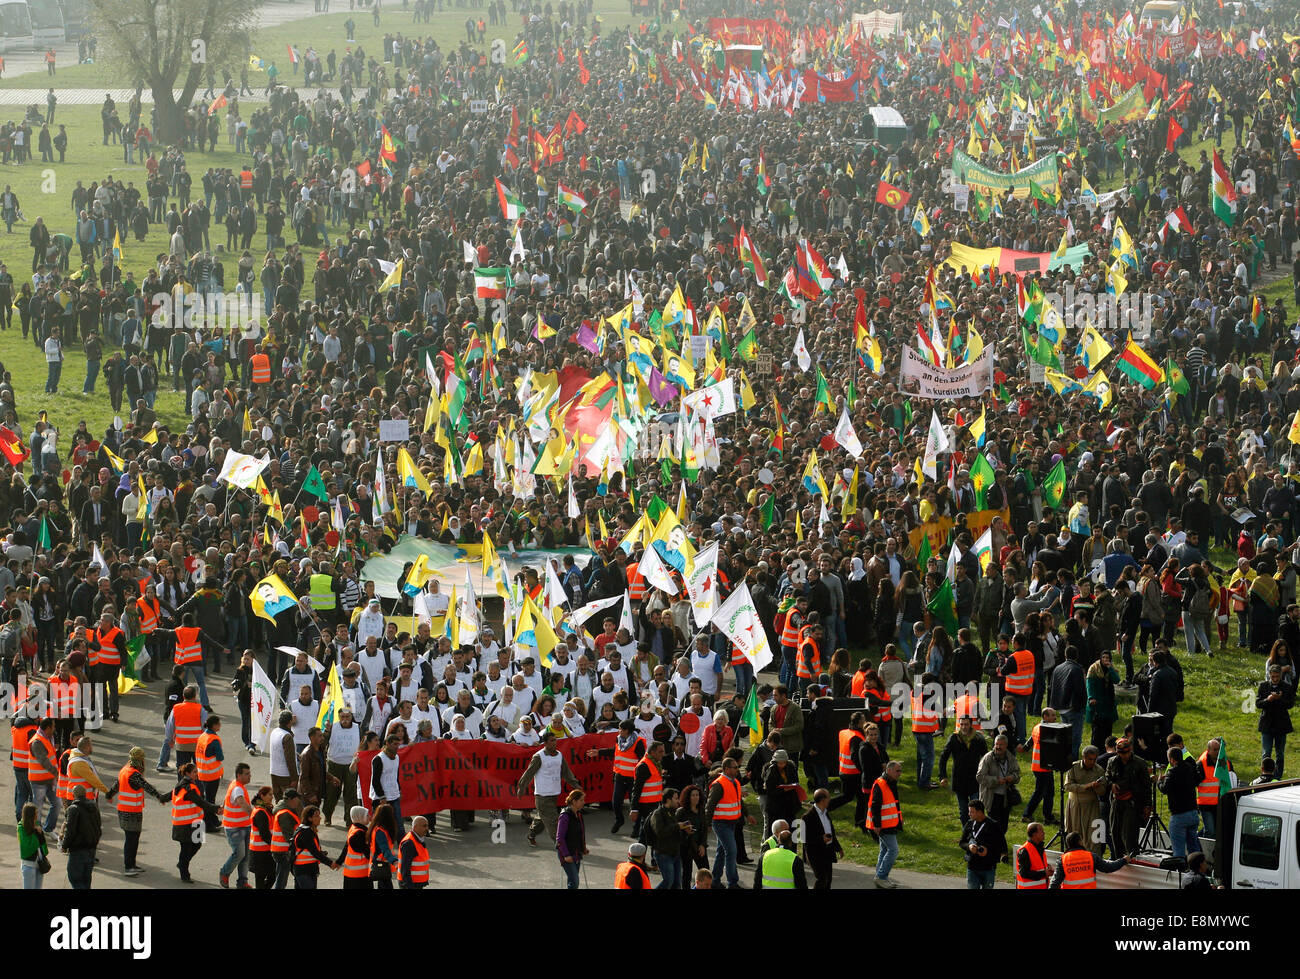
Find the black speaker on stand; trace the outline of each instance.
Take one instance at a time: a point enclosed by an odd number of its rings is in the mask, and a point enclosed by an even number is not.
[[[1041,764],[1056,773],[1058,786],[1058,812],[1061,826],[1047,844],[1047,848],[1052,848],[1058,841],[1062,841],[1064,836],[1065,806],[1064,776],[1072,764],[1072,748],[1073,730],[1072,725],[1063,723],[1041,723],[1039,727],[1039,759]]]
[[[1159,812],[1159,794],[1154,785],[1160,770],[1168,764],[1167,738],[1171,731],[1171,725],[1167,716],[1157,712],[1134,715],[1132,723],[1135,753],[1151,766],[1152,796],[1151,815],[1144,827],[1139,840],[1139,849],[1145,851],[1157,850],[1159,841],[1159,834],[1163,833],[1170,846],[1172,842],[1167,825],[1162,819]]]

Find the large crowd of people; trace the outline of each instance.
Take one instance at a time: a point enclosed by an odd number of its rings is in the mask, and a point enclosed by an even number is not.
[[[119,815],[132,875],[146,794],[171,807],[187,881],[193,819],[225,831],[233,852],[221,883],[310,887],[324,864],[353,887],[438,885],[425,841],[436,817],[404,815],[394,760],[412,742],[473,738],[536,746],[530,840],[555,851],[574,887],[588,832],[552,739],[610,734],[615,829],[636,836],[617,886],[735,886],[752,858],[758,887],[829,886],[845,823],[880,842],[874,883],[888,888],[906,813],[898,756],[914,740],[917,791],[952,788],[971,886],[990,886],[1019,819],[1052,818],[1058,788],[1040,755],[1040,723],[1070,724],[1066,857],[1047,865],[1037,822],[1014,864],[1017,886],[1073,886],[1123,865],[1156,792],[1122,710],[1175,716],[1204,692],[1184,681],[1181,660],[1246,647],[1258,687],[1262,767],[1234,744],[1236,767],[1281,777],[1300,646],[1297,317],[1263,289],[1295,270],[1300,305],[1296,180],[1300,71],[1291,12],[1205,9],[1152,23],[1122,4],[1030,10],[1016,3],[871,5],[752,3],[725,19],[698,2],[647,9],[631,29],[604,30],[588,2],[490,5],[493,29],[509,34],[504,65],[483,32],[446,51],[413,24],[374,51],[302,52],[314,89],[281,72],[266,104],[249,113],[230,74],[195,104],[182,137],[158,143],[139,102],[104,106],[104,132],[144,178],[77,181],[70,221],[48,215],[29,226],[33,274],[0,268],[0,296],[51,366],[45,390],[57,393],[65,345],[85,346],[85,395],[109,399],[120,423],[63,437],[30,393],[0,382],[5,677],[49,680],[50,716],[12,725],[24,882],[36,887],[41,847],[62,843],[74,886],[88,886],[101,808]],[[117,679],[146,650],[137,679],[166,685],[163,756],[102,759],[61,697],[94,688],[98,714],[120,724]],[[375,581],[366,566],[409,536],[474,551],[500,590],[463,615],[434,575]],[[1173,852],[1185,857],[1212,835],[1218,742],[1177,754],[1165,777]],[[739,595],[763,629],[762,641],[700,611],[697,574],[709,559],[715,608]],[[254,666],[281,688],[270,749],[254,743]],[[181,296],[252,296],[243,320],[214,327]],[[213,677],[234,677],[243,730],[213,713]],[[185,399],[180,423],[160,421],[154,399],[166,376]],[[154,263],[130,246],[161,221],[171,240]],[[341,854],[320,847],[340,800],[350,828]],[[247,159],[238,170],[203,166],[223,136]],[[992,683],[998,696],[926,698],[926,689]],[[316,723],[333,671],[345,698],[324,731]],[[357,760],[375,754],[370,809],[358,801]],[[273,615],[261,587],[271,576],[291,594]],[[747,854],[743,825],[762,819],[761,852]],[[258,460],[258,483],[232,475],[241,456]],[[528,548],[556,553],[524,569],[513,553]],[[404,421],[406,440],[381,441],[380,424]],[[1016,787],[1025,763],[1036,777],[1026,805]]]

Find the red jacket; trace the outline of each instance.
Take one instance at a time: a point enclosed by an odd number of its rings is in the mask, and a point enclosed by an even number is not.
[[[701,758],[711,763],[719,761],[732,744],[734,737],[734,733],[730,727],[723,727],[720,746],[719,742],[718,729],[715,724],[709,724],[703,734],[701,744]]]

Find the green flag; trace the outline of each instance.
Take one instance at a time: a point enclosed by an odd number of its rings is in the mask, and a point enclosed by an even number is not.
[[[986,508],[986,498],[988,487],[994,482],[995,472],[982,451],[971,465],[969,474],[975,491],[976,508],[982,510]]]
[[[47,519],[43,516],[41,520],[38,536],[38,547],[43,548],[48,551],[52,549],[52,542]]]
[[[1190,391],[1190,386],[1184,373],[1170,357],[1166,360],[1165,370],[1169,386],[1177,395],[1187,395]]]
[[[647,516],[650,521],[657,524],[660,518],[669,505],[657,494],[652,497],[647,506]]]
[[[951,582],[946,577],[943,582],[929,603],[927,607],[930,612],[950,636],[956,636],[958,624],[955,608],[955,599]]]
[[[847,384],[845,397],[848,406],[851,411],[854,407],[859,396],[851,376]]]
[[[131,679],[138,680],[136,662],[140,653],[145,647],[147,636],[143,633],[127,641],[127,653],[122,665],[122,674]]]
[[[1044,499],[1048,506],[1054,509],[1060,506],[1066,492],[1066,476],[1064,460],[1059,460],[1043,481]]]
[[[923,533],[921,543],[918,550],[917,560],[918,568],[924,576],[928,563],[932,556],[932,549],[930,543],[928,534]]]
[[[834,408],[834,403],[830,397],[826,380],[819,367],[816,367],[816,373],[817,387],[816,389],[815,402],[826,406],[828,410],[833,412]]]
[[[1221,736],[1218,738],[1219,744],[1219,750],[1215,767],[1214,774],[1220,785],[1220,795],[1232,790],[1230,771],[1230,765],[1226,751],[1226,739]]]
[[[756,358],[756,348],[757,342],[755,328],[751,327],[740,340],[737,347],[737,353],[739,358],[747,362],[753,362]]]
[[[764,530],[769,529],[775,521],[775,516],[774,495],[769,495],[766,501],[762,504],[761,511],[762,521]]]
[[[764,739],[761,720],[757,698],[757,683],[750,683],[748,698],[741,717],[741,724],[747,728],[751,748],[757,747]]]
[[[315,465],[312,465],[300,491],[304,493],[309,493],[315,496],[323,503],[328,502],[328,493],[321,474]]]

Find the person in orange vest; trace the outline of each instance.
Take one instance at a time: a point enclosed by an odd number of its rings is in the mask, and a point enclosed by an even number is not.
[[[1206,749],[1197,761],[1201,769],[1201,778],[1197,792],[1197,803],[1204,826],[1203,836],[1208,839],[1216,839],[1216,817],[1221,785],[1215,773],[1222,742],[1213,738],[1206,742]],[[1233,765],[1228,760],[1227,767],[1229,771],[1233,771]]]
[[[32,802],[37,806],[38,812],[43,803],[48,801],[49,807],[43,828],[47,835],[52,834],[59,817],[61,805],[57,790],[59,773],[58,758],[53,739],[54,721],[51,717],[39,719],[36,730],[29,735],[27,769]],[[56,844],[58,839],[52,838],[51,843]]]
[[[1017,852],[1015,868],[1016,889],[1048,889],[1049,880],[1045,841],[1045,829],[1042,823],[1032,822],[1027,828],[1027,839]]]
[[[319,869],[322,864],[336,870],[341,866],[342,856],[332,860],[321,848],[317,830],[323,818],[319,805],[309,805],[304,808],[301,821],[295,831],[289,852],[293,862],[294,890],[316,890],[319,877]]]
[[[402,840],[399,846],[398,878],[400,889],[425,889],[429,882],[429,854],[425,841],[428,834],[428,820],[423,816],[415,816],[412,821],[411,829]]]
[[[647,851],[645,845],[635,841],[629,846],[627,851],[628,859],[616,867],[615,878],[615,889],[651,889],[650,879],[645,864],[645,859]]]
[[[921,678],[921,691],[913,690],[910,700],[911,714],[911,728],[916,744],[917,766],[917,787],[926,792],[939,786],[931,780],[935,758],[934,741],[942,726],[942,704],[941,695],[935,697],[932,703],[925,691],[934,689],[929,685],[938,683],[938,679],[934,674],[924,673]]]
[[[165,806],[170,798],[150,785],[144,777],[145,753],[142,747],[132,747],[128,755],[128,763],[119,771],[116,782],[105,795],[105,799],[115,799],[119,822],[124,834],[123,854],[125,876],[135,877],[144,871],[137,864],[138,845],[142,831],[146,793]]]
[[[612,806],[614,817],[611,833],[617,834],[624,822],[623,803],[625,798],[629,796],[636,779],[636,769],[647,748],[646,739],[638,734],[633,720],[629,719],[620,722],[618,735],[613,750],[613,793]]]
[[[178,772],[182,766],[195,760],[198,741],[203,732],[208,713],[197,701],[198,689],[193,683],[184,688],[182,701],[174,706],[167,718],[165,726],[165,742],[173,742],[176,748]],[[163,773],[166,769],[160,766],[156,770]]]
[[[269,384],[271,380],[271,365],[269,356],[261,349],[250,358],[251,374],[251,380],[254,385],[260,385]]]
[[[808,612],[808,599],[806,595],[800,595],[796,599],[793,607],[786,612],[783,619],[777,623],[782,654],[782,659],[779,671],[779,682],[788,688],[794,686],[797,678],[797,658],[801,634]]]
[[[292,860],[289,852],[290,844],[300,822],[304,804],[299,792],[295,789],[287,789],[280,802],[272,812],[270,850],[276,866],[274,889],[280,890],[285,889],[292,867]]]
[[[739,840],[745,823],[754,824],[756,820],[744,808],[739,761],[731,757],[724,759],[722,774],[710,784],[705,810],[711,821],[717,843],[714,865],[712,871],[714,879],[719,879],[725,865],[729,889],[736,889],[739,885],[737,862]]]
[[[1084,846],[1083,838],[1076,832],[1070,832],[1065,839],[1065,848],[1053,874],[1050,885],[1050,889],[1096,889],[1096,873],[1114,873],[1128,864],[1128,857],[1110,861],[1099,858]]]
[[[191,861],[205,842],[207,818],[216,814],[216,808],[207,802],[197,781],[197,767],[191,762],[178,767],[179,780],[171,795],[172,823],[172,839],[180,845],[180,854],[177,866],[183,883],[194,883],[189,870]]]
[[[237,889],[252,889],[248,882],[248,875],[250,855],[249,845],[253,815],[252,799],[247,789],[251,776],[251,766],[242,762],[236,765],[235,776],[227,789],[221,815],[221,824],[232,852],[219,870],[219,882],[223,888],[229,888],[229,878],[232,871],[237,871]]]
[[[662,800],[663,786],[662,760],[664,755],[664,744],[656,741],[649,744],[643,755],[634,768],[633,783],[629,798],[630,817],[635,827],[637,839],[643,838],[649,815]]]
[[[48,75],[52,77],[56,75],[56,55],[53,48],[48,48],[44,58],[47,67]]]
[[[1016,734],[1021,747],[1028,747],[1026,711],[1034,686],[1036,665],[1033,653],[1027,648],[1028,638],[1022,633],[1017,633],[1012,640],[1016,650],[1009,655],[1002,666],[1001,679],[1004,693],[1015,697],[1014,715],[1016,724]]]
[[[208,802],[216,805],[219,786],[224,773],[224,755],[220,736],[221,720],[215,715],[208,715],[203,723],[203,732],[198,738],[195,748],[195,761],[198,773],[198,780]],[[210,831],[216,826],[209,826]]]
[[[870,791],[866,820],[866,828],[879,843],[879,851],[874,881],[877,888],[893,889],[899,885],[888,876],[898,857],[899,847],[897,834],[902,831],[904,825],[899,794],[899,777],[901,773],[901,763],[892,759],[886,764],[884,772],[874,783]]]
[[[349,808],[349,824],[342,860],[343,880],[343,889],[373,890],[370,878],[371,856],[371,848],[368,837],[368,824],[370,813],[366,806],[356,805]]]
[[[1027,801],[1023,813],[1023,818],[1031,820],[1040,800],[1043,805],[1044,820],[1048,823],[1052,823],[1055,788],[1052,770],[1043,764],[1041,757],[1041,723],[1055,724],[1058,716],[1056,709],[1048,707],[1043,709],[1040,724],[1035,725],[1030,735],[1031,757],[1031,769],[1034,775],[1035,785],[1033,792]]]
[[[104,700],[102,706],[108,719],[114,722],[119,721],[119,704],[118,681],[122,661],[127,655],[126,637],[124,632],[115,625],[115,616],[111,606],[106,606],[101,615],[99,626],[88,634],[88,649],[92,680],[92,700],[102,685]]]
[[[21,822],[22,805],[31,800],[31,787],[28,778],[28,764],[30,757],[29,743],[32,735],[37,729],[37,719],[28,716],[23,708],[19,708],[18,713],[11,717],[11,758],[15,789],[15,823]]]
[[[829,811],[833,811],[851,801],[856,802],[854,826],[861,826],[864,820],[866,799],[862,792],[862,775],[857,758],[860,742],[865,739],[864,730],[868,716],[862,711],[856,711],[850,715],[849,727],[838,732],[838,770],[841,783],[841,795],[830,803]]]
[[[222,651],[227,657],[231,654],[223,639],[215,636],[195,625],[195,613],[187,611],[181,615],[180,625],[173,629],[156,628],[154,635],[173,638],[175,642],[173,657],[175,666],[183,666],[197,685],[200,702],[206,711],[211,709],[206,690],[204,651],[206,643],[219,664]],[[197,593],[191,600],[204,598],[205,593]],[[218,665],[213,665],[214,673],[218,671]]]
[[[872,671],[872,664],[870,660],[865,658],[859,661],[857,672],[853,676],[851,681],[850,692],[850,697],[860,698],[865,697],[865,687],[868,673]]]
[[[796,674],[800,696],[805,694],[809,685],[813,683],[822,672],[821,647],[824,633],[821,625],[817,624],[805,628],[798,647],[796,665]]]

